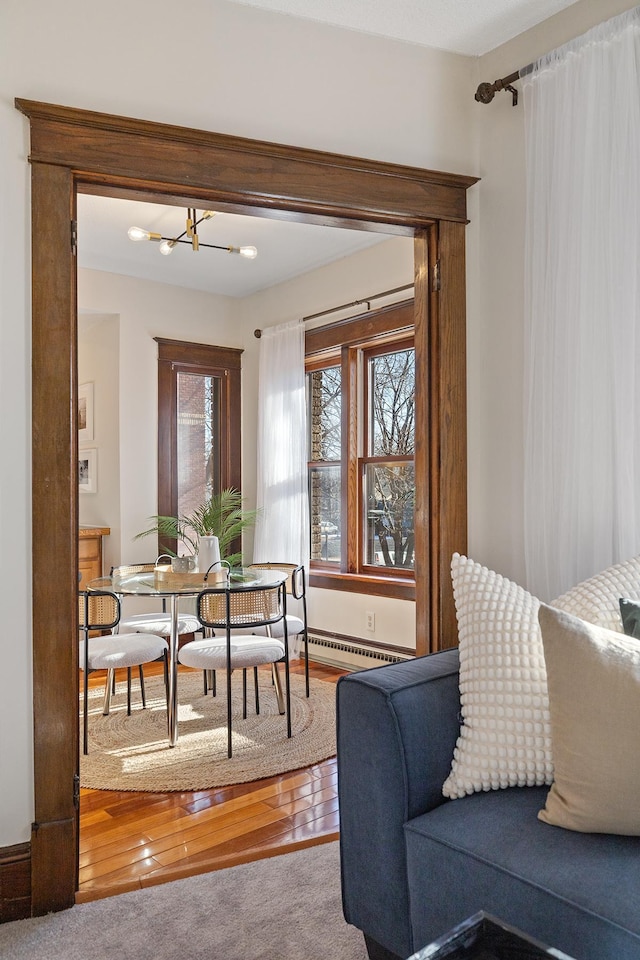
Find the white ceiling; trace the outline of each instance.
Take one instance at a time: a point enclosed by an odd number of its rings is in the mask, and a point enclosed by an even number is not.
[[[83,195],[78,197],[78,265],[234,297],[248,296],[386,239],[385,235],[220,213],[199,227],[200,241],[224,245],[256,245],[258,257],[253,261],[221,251],[202,249],[195,254],[186,246],[178,246],[168,258],[160,255],[157,243],[132,243],[126,233],[133,224],[173,238],[184,230],[186,211],[176,207]],[[230,0],[251,6],[472,56],[481,55],[570,5],[577,0]]]
[[[86,195],[78,195],[78,262],[79,266],[235,297],[244,297],[302,274],[389,238],[382,234],[220,213],[198,225],[199,242],[227,246],[254,245],[259,253],[253,261],[221,250],[201,248],[195,253],[188,245],[178,245],[169,256],[162,256],[157,242],[132,242],[128,237],[128,227],[135,225],[172,239],[184,231],[187,211],[179,207]]]
[[[231,0],[242,4],[344,27],[350,29],[471,56],[481,56],[570,5],[577,0]]]

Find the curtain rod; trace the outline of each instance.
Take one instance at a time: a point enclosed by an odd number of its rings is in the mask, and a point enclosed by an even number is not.
[[[490,103],[494,98],[496,92],[503,90],[511,92],[512,96],[512,106],[516,106],[518,102],[518,90],[511,85],[516,81],[525,76],[533,70],[534,63],[531,63],[506,77],[497,80],[492,83],[486,82],[480,83],[475,94],[475,100],[482,103]]]
[[[302,318],[302,322],[306,322],[326,315],[356,306],[367,304],[367,309],[370,310],[370,301],[397,293],[414,287],[414,283],[404,285],[383,291],[365,298],[328,309]],[[254,336],[259,339],[262,334],[262,329],[254,329]]]

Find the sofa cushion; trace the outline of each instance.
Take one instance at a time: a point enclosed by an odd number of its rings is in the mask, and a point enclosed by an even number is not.
[[[619,597],[640,598],[640,555],[631,559],[611,566],[592,577],[581,582],[553,601],[551,605],[583,620],[622,633],[619,605]]]
[[[406,823],[405,835],[414,949],[424,946],[470,915],[482,909],[519,928],[526,933],[581,960],[602,960],[605,956],[622,960],[636,960],[640,955],[640,839],[608,835],[586,835],[544,824],[536,817],[547,791],[544,787],[517,788],[479,793],[445,804]]]
[[[544,808],[539,815],[545,822],[577,831],[640,835],[640,752],[638,748],[638,732],[640,728],[640,644],[635,639],[595,626],[552,607],[541,605],[539,613],[547,669],[555,774]]]
[[[443,786],[443,795],[458,798],[477,791],[517,786],[550,784],[553,774],[550,725],[544,657],[537,614],[539,601],[518,585],[468,558],[454,554],[451,567],[459,634],[460,684],[462,723],[450,773]]]

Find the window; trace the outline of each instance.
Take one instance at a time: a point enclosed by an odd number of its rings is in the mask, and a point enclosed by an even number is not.
[[[414,512],[415,490],[414,456],[415,396],[415,356],[412,342],[399,349],[381,349],[373,353],[366,354],[365,407],[366,422],[365,453],[362,459],[365,530],[363,564],[414,570]]]
[[[189,514],[206,499],[220,492],[220,407],[221,377],[197,370],[189,371],[179,368],[175,370],[176,378],[176,454],[177,484],[176,489],[177,515]]]
[[[337,579],[362,578],[375,593],[375,582],[393,580],[413,584],[415,552],[414,521],[415,489],[415,356],[413,338],[413,305],[390,308],[354,320],[331,325],[333,332],[311,331],[307,336],[308,465],[311,524],[311,568],[317,585],[338,586]],[[316,342],[323,348],[314,352]]]
[[[158,343],[158,514],[172,516],[189,513],[208,497],[227,487],[240,489],[241,465],[240,376],[241,350],[156,338]]]
[[[327,366],[307,373],[307,420],[309,432],[309,482],[311,537],[311,559],[340,564],[341,555],[342,503],[341,485],[342,481],[342,449],[341,438],[342,382],[340,366]]]

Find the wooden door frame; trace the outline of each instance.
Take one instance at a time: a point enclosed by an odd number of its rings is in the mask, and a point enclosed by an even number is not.
[[[37,915],[73,905],[77,873],[75,780],[78,771],[77,644],[70,642],[77,629],[77,346],[76,268],[73,235],[77,191],[142,199],[242,213],[413,236],[415,256],[416,420],[416,595],[417,653],[455,644],[455,617],[449,572],[451,552],[466,550],[466,514],[465,257],[466,191],[475,178],[361,159],[19,99],[14,104],[30,120],[32,180],[32,411],[34,782],[35,816],[31,837],[32,913]],[[439,264],[440,285],[431,283],[436,260]]]

